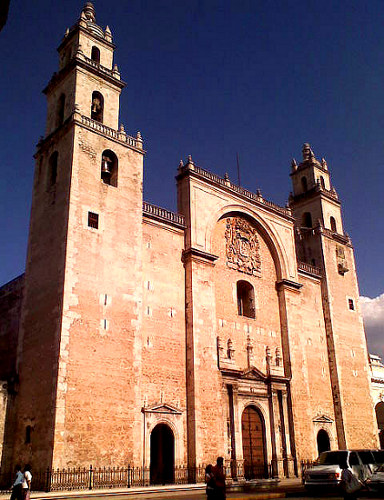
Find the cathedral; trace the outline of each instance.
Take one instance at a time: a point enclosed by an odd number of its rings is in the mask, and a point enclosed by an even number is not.
[[[87,2],[77,22],[66,33],[58,48],[59,66],[44,90],[48,106],[45,135],[37,145],[28,249],[25,274],[0,288],[0,308],[3,325],[0,332],[0,377],[2,384],[0,415],[2,471],[11,470],[16,462],[30,462],[35,471],[55,467],[136,465],[150,468],[153,482],[171,482],[174,467],[211,463],[221,454],[236,478],[291,477],[298,474],[300,461],[313,458],[326,449],[378,448],[378,429],[370,392],[370,367],[362,318],[352,242],[344,230],[339,197],[331,182],[330,169],[325,160],[317,159],[309,144],[303,146],[301,163],[293,161],[289,172],[293,186],[287,207],[282,207],[195,164],[191,155],[180,164],[176,173],[178,206],[177,213],[144,202],[142,192],[145,147],[140,133],[130,137],[119,123],[119,96],[125,85],[113,60],[114,46],[110,29],[98,26],[93,5]]]

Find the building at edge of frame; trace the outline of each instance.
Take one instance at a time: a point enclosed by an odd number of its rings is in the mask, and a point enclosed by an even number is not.
[[[332,184],[326,160],[317,160],[309,144],[304,144],[301,163],[292,162],[290,174],[294,188],[288,206],[284,208],[196,165],[190,156],[177,170],[178,214],[142,201],[144,147],[140,133],[131,138],[119,124],[119,96],[125,85],[113,60],[114,48],[111,31],[97,26],[93,4],[87,3],[75,25],[65,35],[59,47],[59,68],[44,90],[48,104],[46,132],[37,147],[26,273],[1,289],[13,292],[2,306],[5,327],[1,338],[9,347],[0,378],[6,380],[2,471],[10,470],[16,462],[30,462],[35,471],[51,467],[135,465],[149,467],[152,483],[172,481],[173,467],[213,462],[221,454],[239,478],[297,475],[299,460],[315,458],[322,449],[378,448],[378,429],[370,392],[370,367],[360,308],[353,247],[343,227],[341,203]]]

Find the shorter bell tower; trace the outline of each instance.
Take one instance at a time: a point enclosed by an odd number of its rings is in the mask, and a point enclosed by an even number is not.
[[[353,247],[349,236],[344,232],[342,218],[341,203],[337,193],[331,182],[329,169],[325,159],[317,160],[309,144],[305,143],[302,150],[303,158],[299,165],[294,159],[291,166],[291,176],[293,187],[289,202],[295,221],[296,248],[299,261],[321,268],[322,279],[321,284],[323,313],[325,323],[329,365],[337,432],[338,444],[340,449],[359,447],[359,443],[364,442],[373,446],[377,445],[374,430],[375,424],[369,397],[370,384],[367,346],[359,302],[359,293]]]

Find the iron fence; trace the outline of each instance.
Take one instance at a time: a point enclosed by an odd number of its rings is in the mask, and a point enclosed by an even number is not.
[[[82,490],[140,487],[144,487],[153,485],[174,484],[187,484],[204,482],[205,476],[205,466],[201,465],[195,468],[189,468],[185,466],[176,466],[171,473],[164,476],[151,477],[151,472],[149,467],[136,467],[128,465],[127,467],[108,467],[96,468],[91,465],[88,467],[83,467],[59,469],[51,469],[49,468],[44,471],[33,471],[32,489],[36,491],[59,491]],[[0,492],[10,492],[12,484],[14,480],[14,473],[0,473]]]
[[[125,467],[90,467],[82,467],[55,469],[48,468],[44,471],[33,471],[32,490],[37,491],[60,491],[104,489],[142,487],[156,485],[175,484],[180,485],[184,484],[205,483],[205,464],[190,468],[186,466],[177,466],[173,468],[155,476],[151,472],[150,467],[137,467],[129,465]],[[234,460],[226,465],[226,476],[236,480],[243,477],[248,480],[258,478],[273,478],[273,468],[271,464],[250,467]],[[0,473],[0,492],[10,492],[11,486],[14,480],[14,473]]]

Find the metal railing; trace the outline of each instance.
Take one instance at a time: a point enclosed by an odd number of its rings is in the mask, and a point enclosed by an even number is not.
[[[32,491],[60,491],[104,489],[142,487],[171,484],[177,485],[188,484],[205,483],[205,464],[192,468],[182,465],[157,473],[149,467],[137,467],[129,465],[125,467],[90,467],[58,468],[48,468],[44,471],[32,471]],[[273,478],[273,469],[271,464],[246,466],[242,462],[232,461],[226,465],[226,477],[235,480],[244,477],[248,480],[259,478]],[[0,493],[10,492],[15,477],[15,473],[0,473]]]
[[[185,466],[177,466],[170,470],[162,474],[154,475],[149,467],[136,467],[128,465],[127,467],[102,467],[98,468],[91,466],[85,467],[54,469],[47,468],[45,471],[33,471],[32,490],[37,491],[60,491],[106,489],[120,488],[143,487],[156,485],[177,484],[203,483],[205,478],[205,467],[202,465],[192,469]],[[11,486],[14,480],[14,473],[0,473],[0,492],[10,492]]]

